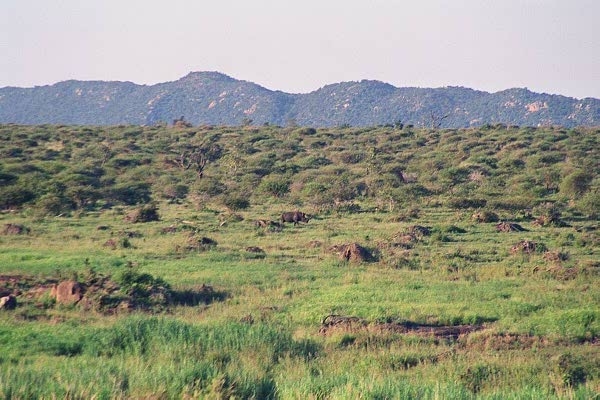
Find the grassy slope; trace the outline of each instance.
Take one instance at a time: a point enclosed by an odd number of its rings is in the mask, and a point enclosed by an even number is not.
[[[558,152],[564,156],[543,168],[558,171],[556,186],[573,170],[573,157],[579,165],[593,165],[598,136],[596,131],[517,130],[455,131],[324,130],[311,135],[269,127],[255,130],[221,128],[219,138],[226,155],[208,166],[204,174],[225,181],[231,193],[243,191],[252,202],[248,209],[236,211],[244,220],[232,220],[220,196],[208,197],[195,190],[179,204],[159,200],[160,222],[128,224],[123,217],[131,207],[83,210],[70,217],[41,216],[35,205],[20,212],[0,214],[0,223],[21,223],[31,228],[31,235],[0,236],[0,274],[17,273],[68,277],[92,267],[99,272],[117,274],[129,263],[182,289],[207,283],[230,295],[225,301],[194,307],[175,307],[164,317],[105,316],[62,308],[35,311],[29,303],[12,313],[0,312],[1,363],[13,366],[0,375],[0,390],[6,397],[57,396],[123,398],[163,393],[165,397],[230,395],[286,398],[427,397],[464,398],[493,396],[508,397],[588,396],[600,390],[598,335],[600,331],[599,249],[597,233],[573,228],[597,226],[597,219],[589,219],[554,191],[546,192],[540,166]],[[454,342],[411,335],[365,331],[337,331],[325,336],[319,334],[320,323],[328,313],[355,316],[371,321],[405,321],[448,325],[484,323],[486,328]],[[498,233],[493,224],[472,221],[473,209],[450,206],[456,197],[487,199],[489,203],[526,201],[534,208],[549,201],[561,204],[562,218],[572,226],[535,226],[519,207],[494,209],[501,217],[519,222],[528,232]],[[143,170],[158,182],[164,173],[158,152],[164,138],[203,138],[216,132],[122,128],[90,129],[97,137],[110,136],[116,149],[126,145],[119,138],[137,142],[139,149],[118,155],[134,158],[147,153],[153,162]],[[352,176],[341,186],[366,182],[373,192],[350,200],[364,212],[349,213],[322,198],[306,189],[311,183],[343,180],[336,166]],[[273,172],[261,180],[285,177],[293,182],[287,195],[277,198],[259,191],[260,179],[249,182],[248,169],[268,153],[280,159],[269,165]],[[276,219],[281,211],[298,207],[316,216],[307,224],[271,232],[253,226],[255,218]],[[328,250],[331,245],[355,242],[373,250],[382,248],[378,263],[345,264]],[[395,164],[418,176],[418,182],[431,191],[427,195],[402,197],[411,184],[395,188],[378,180]],[[188,232],[162,233],[164,226],[181,226],[183,220],[219,243],[215,249],[202,252],[184,252]],[[568,259],[558,264],[544,260],[544,253],[511,254],[510,247],[525,239],[542,243],[550,250],[569,254]],[[405,249],[391,246],[394,235],[416,224],[432,228],[433,233]],[[65,165],[94,145],[80,128],[45,128],[51,136],[62,130],[64,144],[71,134],[84,144],[74,147]],[[467,180],[454,182],[459,166],[478,164],[477,170],[494,163],[501,166],[486,170],[486,179],[478,186]],[[121,231],[138,231],[142,236],[129,239],[130,246],[111,249],[102,245],[111,238],[121,240]],[[130,336],[133,343],[147,343],[150,351],[129,344],[119,350],[116,339]],[[20,140],[34,136],[37,128],[20,127]],[[264,259],[244,249],[256,245],[265,251]],[[343,154],[356,152],[360,162],[345,163]],[[118,350],[111,354],[98,350],[98,342]],[[45,165],[34,148],[29,162]],[[18,164],[17,160],[4,159],[4,171]],[[333,164],[320,166],[314,157],[325,157]],[[247,315],[253,315],[254,325],[239,324]],[[515,160],[525,160],[525,165],[512,169]],[[154,185],[154,198],[159,198],[160,185]],[[289,172],[289,165],[300,165],[299,171]],[[135,168],[120,172],[135,176]],[[171,178],[186,180],[172,171]],[[56,137],[47,139],[56,148]]]

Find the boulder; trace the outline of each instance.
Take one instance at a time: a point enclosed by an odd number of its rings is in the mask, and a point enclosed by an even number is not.
[[[84,293],[84,289],[83,285],[78,282],[69,280],[70,281],[63,281],[53,287],[51,292],[51,296],[55,298],[57,304],[69,305],[78,303],[82,298]]]
[[[17,305],[17,301],[15,296],[11,295],[6,296],[0,297],[0,309],[10,310],[15,309]]]

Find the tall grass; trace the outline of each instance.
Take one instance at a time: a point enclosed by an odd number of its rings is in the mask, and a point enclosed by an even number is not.
[[[193,325],[176,320],[136,316],[120,320],[111,327],[90,329],[86,332],[70,333],[66,329],[53,330],[50,326],[42,331],[22,325],[10,334],[8,327],[0,331],[0,339],[3,350],[2,363],[12,368],[2,368],[0,375],[0,392],[7,398],[42,398],[51,396],[77,398],[99,397],[104,398],[145,396],[162,392],[170,399],[195,393],[214,394],[224,393],[243,398],[274,398],[275,390],[270,372],[282,358],[290,357],[308,361],[317,355],[320,346],[308,340],[294,340],[290,334],[267,325],[234,323],[213,326]],[[248,360],[248,354],[255,356],[253,360]]]

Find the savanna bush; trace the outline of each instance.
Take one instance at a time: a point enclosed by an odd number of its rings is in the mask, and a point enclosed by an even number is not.
[[[147,273],[143,273],[131,268],[127,268],[118,275],[115,280],[120,286],[120,290],[129,296],[131,296],[137,301],[142,301],[150,305],[165,305],[169,298],[171,289],[170,285],[161,278],[153,276]],[[160,296],[155,295],[160,294]]]
[[[140,207],[132,212],[126,216],[126,221],[134,223],[142,223],[154,221],[158,221],[160,218],[158,211],[158,206],[154,203],[150,203]]]
[[[31,200],[36,199],[34,193],[17,185],[10,185],[8,186],[0,187],[0,208],[3,209],[18,208]]]
[[[475,213],[471,218],[477,222],[484,223],[498,222],[499,221],[499,217],[498,216],[495,212],[488,210],[482,210],[482,211]]]
[[[14,183],[17,181],[18,177],[17,175],[10,173],[2,172],[2,166],[0,163],[0,187],[3,187]]]
[[[222,198],[222,204],[229,209],[233,211],[237,211],[246,209],[250,207],[250,203],[249,199],[241,194],[235,193],[227,193]]]
[[[281,177],[268,177],[263,179],[259,185],[259,190],[264,193],[270,196],[278,198],[282,197],[289,193],[290,189],[290,183],[288,179]]]
[[[307,198],[310,203],[316,206],[329,206],[333,205],[334,201],[334,195],[329,190],[330,186],[325,183],[315,182],[308,182],[302,187],[301,195],[303,198]]]
[[[596,366],[595,368],[591,365],[589,365],[589,361],[570,353],[566,353],[555,357],[552,361],[554,364],[554,371],[558,376],[559,382],[565,387],[573,387],[585,383],[588,377],[591,377],[598,374],[600,367]]]
[[[562,336],[578,341],[590,340],[600,336],[600,311],[591,309],[589,310],[577,310],[564,312],[557,318],[557,325]]]
[[[161,198],[171,201],[175,201],[184,199],[187,195],[189,191],[188,185],[179,183],[175,183],[169,184],[163,186],[159,188],[160,192],[159,193]]]
[[[441,170],[439,174],[440,179],[443,183],[449,187],[455,186],[468,180],[470,173],[470,169],[463,167],[451,167]]]
[[[592,191],[589,191],[585,194],[579,199],[575,203],[575,208],[579,211],[586,215],[591,219],[597,219],[600,215],[600,190],[596,190]]]
[[[302,136],[311,136],[316,134],[317,132],[318,131],[314,128],[310,127],[304,127],[297,129],[292,133]]]
[[[562,181],[559,188],[559,191],[562,195],[572,199],[574,199],[581,196],[588,190],[593,179],[593,175],[586,171],[577,170],[566,176]]]
[[[480,363],[468,367],[465,371],[460,374],[460,382],[473,393],[478,393],[487,385],[493,385],[493,381],[499,378],[502,369],[494,365],[489,365]]]
[[[201,179],[194,184],[192,191],[200,195],[206,195],[211,197],[220,195],[225,192],[227,188],[225,184],[221,180],[214,177],[208,176]]]
[[[68,198],[58,194],[50,193],[41,197],[36,201],[35,206],[35,212],[37,216],[58,215],[70,212],[74,208],[72,201]]]
[[[362,152],[353,151],[353,152],[349,151],[345,151],[341,153],[336,157],[343,163],[346,164],[356,164],[364,160],[365,156],[366,155]]]
[[[148,183],[142,182],[120,182],[109,188],[107,195],[108,199],[117,203],[127,205],[133,205],[146,203],[151,200],[151,187]]]

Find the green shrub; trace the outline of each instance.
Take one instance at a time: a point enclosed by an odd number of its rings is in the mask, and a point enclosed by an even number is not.
[[[144,182],[124,182],[122,183],[116,184],[109,189],[107,195],[108,199],[117,203],[127,205],[133,205],[146,203],[151,200],[151,188],[149,184]]]
[[[278,198],[282,197],[289,193],[290,182],[287,179],[275,177],[270,177],[262,180],[259,186],[259,190],[271,196]]]
[[[578,170],[566,176],[563,180],[560,185],[560,193],[564,196],[573,199],[577,198],[583,195],[589,188],[590,184],[593,180],[593,176],[590,172]]]
[[[318,131],[314,128],[310,127],[304,127],[295,130],[294,133],[303,136],[311,136],[316,134],[317,132]]]
[[[600,190],[593,190],[586,193],[580,198],[575,202],[575,208],[586,215],[591,219],[597,219],[600,215]]]
[[[188,185],[183,184],[179,183],[180,184],[174,183],[176,184],[168,184],[160,188],[160,193],[161,197],[170,201],[177,201],[183,199],[188,195],[189,189]]]
[[[2,167],[0,164],[0,188],[14,183],[17,181],[18,177],[17,175],[9,173],[2,172]]]
[[[71,200],[66,197],[51,193],[43,196],[38,199],[35,204],[36,214],[40,216],[53,215],[54,216],[69,212],[74,208]]]
[[[558,356],[553,360],[555,364],[555,370],[564,386],[573,387],[585,383],[589,373],[584,362],[581,358],[569,353],[565,353]]]
[[[22,206],[28,202],[34,200],[36,196],[32,192],[17,185],[10,185],[8,186],[0,187],[0,209],[18,208]]]
[[[451,237],[441,230],[435,229],[431,235],[429,239],[433,242],[440,242],[444,243],[445,242],[452,242],[454,241],[452,237]]]
[[[561,335],[577,341],[584,341],[600,337],[600,311],[596,310],[575,310],[562,313],[559,317],[557,323]]]
[[[199,194],[211,196],[217,196],[225,192],[227,188],[219,179],[212,177],[205,177],[196,183],[193,189],[194,192]]]
[[[229,209],[233,211],[237,211],[246,209],[250,207],[250,201],[245,197],[239,194],[226,194],[222,200],[223,205]]]
[[[303,197],[308,198],[310,203],[315,206],[322,207],[331,207],[334,203],[334,198],[333,193],[329,192],[330,186],[324,183],[316,182],[309,182],[304,185],[302,192]]]
[[[133,306],[145,308],[154,308],[167,306],[171,301],[171,286],[161,278],[156,278],[147,273],[142,273],[137,271],[133,268],[129,267],[118,275],[115,280],[120,286],[120,291],[131,299]]]
[[[474,220],[481,223],[486,223],[496,222],[500,221],[498,215],[494,212],[488,210],[484,210],[479,212],[478,212],[473,215],[472,218]]]
[[[365,157],[364,153],[362,152],[351,152],[345,151],[347,152],[343,152],[338,156],[341,162],[345,164],[356,164],[362,162]]]
[[[129,222],[136,223],[144,223],[149,222],[156,221],[160,220],[157,204],[151,203],[138,208],[127,215],[125,219]]]
[[[500,369],[495,366],[483,364],[476,364],[467,368],[464,372],[460,374],[460,380],[465,387],[474,393],[479,393],[483,389],[485,385],[493,385],[493,380],[500,375]]]

